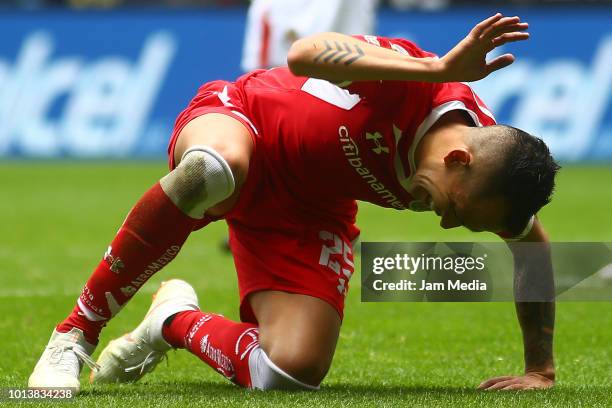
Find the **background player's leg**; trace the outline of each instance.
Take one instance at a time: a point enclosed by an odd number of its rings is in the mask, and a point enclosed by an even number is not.
[[[181,145],[180,155],[186,152],[184,160],[171,172],[145,193],[132,209],[108,249],[104,257],[87,282],[72,313],[57,327],[47,348],[30,378],[30,386],[71,386],[78,388],[79,363],[77,356],[91,354],[96,343],[101,329],[151,276],[166,265],[175,257],[194,226],[197,218],[201,218],[205,209],[220,202],[232,200],[239,193],[234,188],[234,179],[239,186],[245,177],[252,146],[250,134],[239,121],[219,115],[210,115],[210,118],[201,117],[196,126],[187,126],[178,139]],[[56,382],[66,364],[53,364],[50,354],[57,346],[66,349],[66,343],[73,350],[77,350],[70,366],[77,365],[64,373],[65,382]],[[208,206],[201,206],[200,200],[208,200]],[[222,189],[232,179],[231,188]],[[202,214],[195,214],[194,210],[199,208]],[[188,141],[182,141],[184,132]],[[69,332],[69,337],[60,335]],[[218,190],[213,192],[211,186]]]
[[[197,311],[179,312],[165,322],[163,330],[164,341],[177,348],[186,348],[218,372],[240,385],[248,388],[267,389],[317,389],[330,367],[338,336],[341,322],[336,310],[324,301],[310,296],[274,291],[262,291],[251,295],[251,304],[260,324],[258,328],[255,324],[235,322],[218,315]]]

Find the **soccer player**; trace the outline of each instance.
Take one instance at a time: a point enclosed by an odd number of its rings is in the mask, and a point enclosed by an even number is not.
[[[544,142],[518,129],[495,124],[493,116],[465,81],[476,81],[512,63],[515,57],[506,53],[486,63],[486,53],[504,44],[528,39],[527,23],[497,14],[477,24],[469,34],[441,59],[408,41],[369,36],[352,37],[330,32],[301,39],[290,48],[287,67],[251,72],[232,83],[218,80],[204,85],[177,120],[169,147],[170,172],[146,192],[132,209],[83,290],[72,313],[56,327],[28,382],[31,387],[79,387],[79,373],[83,363],[93,366],[92,382],[132,382],[152,370],[170,348],[185,348],[239,386],[258,389],[317,389],[331,364],[342,321],[344,300],[353,270],[352,244],[360,234],[355,224],[356,200],[368,201],[388,208],[436,211],[442,228],[463,226],[475,231],[491,231],[513,240],[547,242],[547,237],[535,214],[550,200],[557,166]],[[172,261],[191,232],[222,218],[229,224],[230,244],[239,278],[241,323],[201,310],[194,290],[186,283],[175,279],[161,286],[143,322],[134,331],[108,344],[96,364],[90,359],[101,330],[151,276]],[[525,374],[488,379],[480,387],[491,389],[526,389],[551,387],[555,376],[552,349],[554,302],[547,298],[539,302],[516,302],[525,348]],[[549,256],[535,271],[524,252],[510,244],[521,279],[516,282],[518,294],[537,279],[548,284],[553,282]]]

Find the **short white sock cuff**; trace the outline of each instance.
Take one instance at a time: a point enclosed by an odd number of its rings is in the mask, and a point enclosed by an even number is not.
[[[301,382],[285,372],[272,361],[260,347],[256,347],[251,353],[249,357],[249,366],[251,377],[252,388],[262,390],[319,390],[321,386],[314,386]]]

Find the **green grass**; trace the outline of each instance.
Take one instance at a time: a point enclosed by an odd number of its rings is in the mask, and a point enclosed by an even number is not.
[[[353,406],[612,406],[612,303],[559,303],[555,344],[559,384],[552,390],[537,392],[478,392],[473,387],[488,377],[522,372],[522,348],[519,330],[511,303],[475,304],[361,303],[357,274],[347,301],[346,315],[334,363],[320,393],[247,392],[228,383],[193,356],[183,351],[170,353],[169,366],[164,365],[135,385],[95,387],[84,385],[82,395],[69,404],[81,406]],[[0,246],[0,387],[23,387],[53,327],[70,311],[84,281],[100,258],[131,205],[148,186],[165,172],[163,163],[0,163],[2,194],[0,205],[2,239]],[[101,344],[127,331],[140,320],[159,281],[174,277],[184,278],[195,286],[204,308],[237,319],[237,285],[231,257],[218,248],[227,228],[221,221],[193,235],[176,261],[154,277],[103,333]],[[604,240],[612,241],[612,167],[567,167],[561,174],[555,201],[540,214],[554,241]],[[496,239],[490,235],[477,235],[461,230],[442,231],[432,215],[385,210],[362,204],[360,219],[364,241],[447,240]]]

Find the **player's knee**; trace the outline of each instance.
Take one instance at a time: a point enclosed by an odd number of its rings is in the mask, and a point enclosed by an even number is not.
[[[206,210],[230,196],[235,188],[235,182],[234,173],[226,158],[210,147],[204,146],[194,146],[185,152],[178,166],[160,181],[161,186],[169,197],[183,212],[195,218],[201,218]]]
[[[284,355],[277,352],[270,356],[260,347],[256,347],[252,352],[249,358],[249,369],[251,376],[251,384],[252,388],[262,390],[318,390],[321,382],[328,368],[323,368],[316,359],[302,358],[298,358],[294,355]]]
[[[316,351],[316,348],[306,348],[298,349],[286,347],[277,347],[271,349],[268,355],[271,361],[292,377],[302,382],[312,386],[318,386],[322,381],[326,375],[331,365],[331,358]]]

